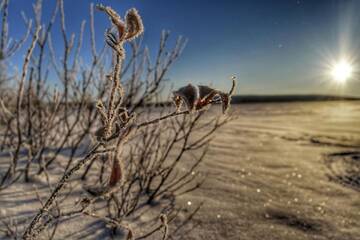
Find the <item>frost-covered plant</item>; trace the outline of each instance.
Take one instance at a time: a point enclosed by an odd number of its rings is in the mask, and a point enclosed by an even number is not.
[[[177,110],[179,111],[183,102],[185,102],[186,106],[189,111],[194,111],[194,110],[198,111],[203,109],[207,106],[211,104],[216,101],[216,97],[220,97],[220,100],[222,103],[223,114],[228,110],[231,99],[231,95],[233,94],[235,87],[235,77],[232,77],[233,85],[229,93],[225,93],[207,86],[201,85],[196,85],[188,84],[187,86],[183,87],[178,90],[173,92],[174,96],[173,99]]]
[[[234,78],[232,89],[227,93],[205,86],[196,86],[190,85],[173,92],[176,109],[162,112],[159,117],[154,117],[155,107],[145,105],[158,97],[167,70],[180,54],[185,43],[180,37],[173,51],[166,53],[165,47],[169,34],[163,31],[155,65],[151,64],[147,48],[140,50],[138,38],[144,30],[142,20],[136,9],[130,9],[122,19],[111,7],[100,5],[96,8],[107,14],[113,26],[105,32],[106,43],[112,51],[111,73],[106,75],[103,62],[105,50],[98,54],[95,45],[95,37],[93,9],[91,5],[90,18],[92,63],[88,70],[81,72],[78,63],[85,23],[82,24],[78,42],[75,47],[75,35],[68,36],[65,25],[65,12],[62,0],[57,1],[50,20],[47,25],[41,23],[41,0],[34,5],[36,31],[31,31],[33,40],[25,59],[23,71],[17,95],[18,99],[16,107],[5,106],[7,123],[1,147],[13,155],[8,172],[2,178],[0,189],[9,187],[23,176],[26,181],[31,181],[33,176],[44,175],[51,193],[27,227],[23,234],[23,239],[36,239],[44,230],[57,225],[63,218],[84,215],[99,219],[112,226],[114,232],[119,228],[128,232],[127,239],[141,239],[163,230],[163,239],[171,235],[169,225],[179,211],[174,207],[176,197],[199,187],[202,182],[196,182],[198,175],[195,170],[204,157],[212,134],[226,121],[207,117],[205,109],[213,103],[222,102],[224,114],[228,108],[235,84]],[[125,223],[127,217],[137,214],[141,206],[164,198],[171,199],[160,216],[160,225],[140,235],[137,230]],[[89,194],[79,200],[72,209],[63,209],[58,200],[62,197],[66,185],[71,185],[71,181],[82,181],[85,191]],[[47,74],[44,70],[45,46],[49,46],[51,63],[63,85],[63,90],[52,93],[45,86]],[[60,9],[61,28],[64,44],[64,54],[60,67],[57,62],[51,39],[51,29],[58,13]],[[71,150],[64,168],[64,173],[56,185],[50,184],[49,177],[52,173],[51,168],[65,148]],[[197,150],[202,150],[201,156],[195,159],[194,164],[182,174],[178,173],[176,167],[185,154]],[[87,136],[91,139],[91,146],[79,154],[81,144]],[[106,213],[91,210],[98,202],[105,203]],[[192,138],[196,129],[207,129],[200,139]],[[34,47],[40,48],[33,62],[28,63]],[[26,166],[20,169],[17,163],[19,159],[25,159]],[[126,54],[124,44],[131,45],[131,54]],[[73,50],[75,58],[73,64],[68,63]],[[79,170],[83,170],[81,180],[75,177]],[[99,179],[95,185],[93,175],[98,173]],[[131,70],[130,80],[126,81],[126,73]],[[34,173],[34,163],[38,163],[38,170]],[[26,149],[26,157],[21,154],[21,149]],[[102,162],[100,170],[93,166]],[[180,109],[182,101],[186,104],[184,109]],[[24,15],[25,23],[31,22]],[[194,214],[190,214],[186,221],[190,220]],[[49,154],[50,147],[56,150]],[[181,146],[179,151],[174,146]],[[173,232],[176,233],[183,224]],[[30,71],[26,70],[30,63]],[[94,97],[98,101],[94,105]]]

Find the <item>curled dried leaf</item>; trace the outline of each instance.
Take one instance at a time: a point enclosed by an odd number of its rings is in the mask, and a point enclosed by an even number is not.
[[[135,8],[133,8],[127,11],[125,18],[126,24],[126,34],[125,39],[129,41],[130,41],[137,37],[142,33],[143,33],[144,29],[141,17],[140,16]]]
[[[96,7],[98,10],[103,11],[108,14],[109,17],[112,22],[116,27],[118,31],[119,41],[116,42],[118,42],[124,38],[126,30],[126,26],[124,22],[121,18],[117,13],[117,12],[110,7],[99,4]]]
[[[133,240],[134,238],[134,234],[132,229],[128,227],[127,230],[128,228],[128,234],[126,239],[129,240]]]
[[[178,90],[173,92],[174,97],[176,101],[174,105],[179,106],[180,99],[185,102],[186,106],[189,111],[193,111],[195,108],[196,104],[200,97],[199,95],[199,91],[198,87],[191,84],[186,85],[188,86],[183,87]]]
[[[123,171],[122,166],[120,161],[116,156],[114,159],[112,168],[109,183],[109,187],[113,187],[117,185],[116,184],[122,180],[123,176]]]
[[[134,39],[140,35],[144,30],[142,20],[140,16],[135,8],[128,10],[125,16],[125,23],[121,18],[117,13],[117,12],[110,7],[109,6],[97,5],[97,9],[106,13],[109,17],[111,21],[116,27],[118,34],[118,38],[112,34],[108,32],[106,35],[107,39],[107,43],[112,47],[119,45],[125,41],[130,41]]]
[[[199,95],[200,97],[198,101],[197,106],[196,105],[197,110],[203,109],[205,106],[209,105],[215,96],[219,94],[219,91],[216,90],[207,86],[200,85],[198,86],[199,90]]]
[[[115,33],[112,32],[111,29],[107,29],[106,33],[105,31],[106,40],[107,44],[111,46],[116,46],[118,43],[118,41],[116,37]]]
[[[220,93],[221,100],[222,104],[222,110],[224,115],[227,111],[230,105],[230,102],[231,98],[229,94],[224,93]]]
[[[222,103],[222,108],[224,115],[230,106],[231,96],[234,91],[235,87],[235,79],[233,79],[233,84],[231,90],[227,93],[217,90],[207,86],[202,85],[196,86],[189,84],[187,86],[183,87],[178,90],[173,92],[174,98],[173,96],[173,101],[176,107],[176,110],[179,111],[181,106],[182,102],[185,102],[188,111],[201,110],[215,102],[218,102],[218,97]]]
[[[200,85],[198,86],[199,90],[199,94],[200,98],[205,98],[209,95],[210,95],[214,92],[216,92],[216,90],[208,86],[202,85]]]
[[[123,47],[123,45],[121,41],[119,42],[114,35],[114,33],[107,31],[105,35],[106,37],[106,43],[113,49],[117,52],[121,59],[124,59],[125,57],[125,51]]]

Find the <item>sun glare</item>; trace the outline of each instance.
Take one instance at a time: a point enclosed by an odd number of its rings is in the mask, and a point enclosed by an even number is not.
[[[343,60],[335,64],[332,68],[331,74],[334,80],[337,82],[342,84],[346,82],[351,77],[353,69],[351,65],[351,64],[346,61]]]

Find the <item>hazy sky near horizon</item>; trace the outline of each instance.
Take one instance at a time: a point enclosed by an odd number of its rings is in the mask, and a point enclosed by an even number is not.
[[[188,43],[180,59],[175,64],[168,75],[176,87],[190,82],[213,85],[221,89],[230,87],[229,75],[238,75],[238,94],[335,94],[360,95],[360,79],[356,76],[360,69],[360,1],[354,0],[232,0],[108,0],[101,1],[79,0],[64,0],[67,30],[78,34],[82,19],[89,20],[89,7],[91,2],[110,5],[121,14],[131,7],[137,7],[143,19],[145,28],[144,43],[152,49],[156,49],[162,28],[170,30],[173,41],[179,35],[186,36]],[[9,18],[10,22],[10,34],[17,38],[23,33],[25,28],[20,14],[23,10],[27,16],[32,17],[32,4],[36,1],[24,0],[10,0]],[[352,64],[354,71],[353,78],[343,85],[334,84],[329,73],[331,64],[345,58]],[[103,41],[103,33],[110,23],[104,14],[96,12],[95,16],[96,38],[99,48]],[[48,20],[56,0],[43,0],[43,19]],[[52,34],[56,48],[61,49],[63,45],[59,28],[55,27]],[[88,58],[90,46],[89,33],[87,28],[82,53],[83,58]],[[22,54],[17,54],[12,61],[15,66],[21,62]]]

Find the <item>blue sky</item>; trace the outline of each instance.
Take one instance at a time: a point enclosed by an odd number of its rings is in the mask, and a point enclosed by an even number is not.
[[[145,27],[144,42],[152,49],[157,48],[159,37],[162,29],[170,30],[174,40],[179,34],[190,40],[181,58],[173,67],[169,76],[176,87],[190,82],[205,84],[211,83],[222,90],[230,86],[229,76],[236,74],[239,80],[238,94],[306,94],[311,93],[360,95],[360,80],[355,76],[342,86],[336,84],[331,80],[329,65],[343,58],[350,60],[355,73],[360,66],[359,57],[360,51],[360,1],[340,0],[279,0],[275,1],[265,0],[221,0],[119,0],[94,1],[82,0],[64,0],[68,32],[78,33],[82,19],[89,20],[89,6],[91,2],[110,5],[120,13],[124,13],[129,7],[136,7],[142,16]],[[9,13],[10,17],[10,33],[17,38],[24,30],[24,25],[20,14],[23,10],[28,16],[32,16],[32,5],[35,1],[25,0],[11,0]],[[102,13],[95,13],[98,46],[102,44],[104,31],[109,25],[108,19]],[[44,0],[43,15],[44,19],[48,19],[56,0]],[[53,38],[56,46],[62,46],[61,36],[58,28],[54,28]],[[89,48],[89,42],[85,41],[82,54],[86,59]],[[19,63],[22,57],[21,52],[11,60],[15,65]]]

